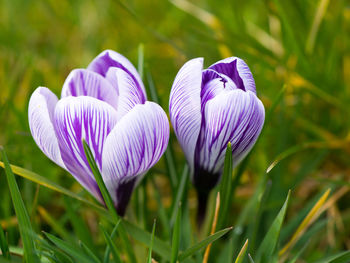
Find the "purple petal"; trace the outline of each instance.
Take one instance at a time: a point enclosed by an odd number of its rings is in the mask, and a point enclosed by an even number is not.
[[[189,61],[181,68],[176,77],[173,84],[170,95],[169,106],[170,119],[179,142],[186,156],[188,162],[193,172],[194,164],[194,153],[200,129],[201,123],[201,86],[202,78],[203,58],[197,58]]]
[[[64,83],[61,95],[62,98],[69,96],[75,96],[73,97],[84,96],[89,96],[106,102],[113,106],[116,110],[117,107],[118,93],[116,89],[104,78],[100,75],[94,72],[84,69],[74,69],[69,75]]]
[[[36,143],[43,152],[54,162],[60,166],[64,168],[65,167],[61,157],[57,139],[53,124],[53,116],[56,104],[58,100],[55,94],[48,89],[44,87],[40,87],[35,90],[30,99],[29,104],[28,114],[31,133]]]
[[[196,150],[196,166],[214,174],[220,173],[223,165],[225,152],[228,142],[231,142],[233,155],[234,165],[237,165],[248,153],[255,143],[263,126],[265,113],[263,105],[256,95],[249,91],[247,92],[238,89],[224,92],[223,92],[207,103],[205,111],[205,123],[202,128],[200,134],[200,138],[198,146]]]
[[[216,96],[223,91],[232,90],[238,89],[237,88],[233,81],[225,75],[217,73],[216,71],[210,70],[204,70],[202,75],[203,75],[202,79],[201,100],[202,114],[204,113],[205,105],[208,101]]]
[[[129,191],[120,190],[122,185],[127,184],[131,180],[135,180],[136,176],[142,175],[159,160],[167,147],[169,136],[169,123],[166,115],[163,109],[158,105],[152,102],[145,102],[147,103],[137,105],[118,122],[106,139],[103,151],[102,175],[106,185],[115,203],[117,208],[122,205],[120,200],[129,200],[132,188],[129,183]],[[122,195],[120,191],[124,191]],[[124,197],[128,194],[128,198]]]
[[[110,50],[105,50],[100,54],[89,64],[88,69],[89,70],[96,72],[105,77],[110,67],[115,67],[119,68],[123,70],[131,76],[136,84],[143,92],[143,94],[146,94],[144,86],[142,81],[137,71],[130,61],[122,55],[114,51]]]
[[[251,91],[256,94],[255,82],[250,70],[248,66],[242,59],[235,57],[232,57],[221,60],[209,67],[209,69],[213,69],[219,73],[226,75],[232,79],[238,88],[247,91]]]
[[[106,103],[91,97],[67,97],[62,99],[57,103],[55,111],[55,127],[61,152],[62,158],[68,170],[79,182],[83,186],[92,194],[101,201],[100,192],[94,178],[85,155],[82,141],[84,138],[91,150],[100,169],[102,165],[102,154],[104,142],[107,136],[114,126],[116,122],[116,112],[113,107]]]
[[[118,109],[117,107],[118,120],[128,112],[136,105],[145,103],[146,99],[142,89],[137,86],[132,77],[123,70],[118,68],[112,67],[107,71],[106,79],[113,80],[117,88],[119,96],[118,99]]]

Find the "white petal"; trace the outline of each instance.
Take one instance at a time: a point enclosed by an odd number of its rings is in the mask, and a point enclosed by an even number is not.
[[[75,96],[73,97],[84,96],[90,96],[100,100],[108,103],[117,109],[118,92],[105,78],[95,72],[84,69],[74,69],[69,75],[64,83],[61,95],[62,98],[69,96]]]
[[[105,77],[110,67],[116,67],[121,69],[131,75],[137,85],[143,90],[144,94],[146,94],[144,86],[142,81],[137,71],[130,61],[127,58],[120,54],[114,51],[110,50],[105,50],[100,54],[89,64],[88,69],[100,74]]]
[[[217,173],[221,171],[223,165],[225,152],[228,142],[231,142],[232,148],[234,165],[237,165],[248,153],[255,143],[260,133],[263,126],[265,113],[263,104],[251,91],[245,92],[239,89],[221,93],[206,104],[205,113],[205,121],[200,134],[200,141],[197,150],[197,156],[196,163],[205,170],[213,173]]]
[[[28,114],[30,130],[33,137],[36,143],[43,152],[54,162],[60,166],[64,168],[65,167],[62,160],[60,152],[56,135],[53,124],[53,116],[55,107],[58,100],[55,94],[48,89],[44,87],[40,87],[35,90],[30,99],[29,103]]]
[[[67,169],[80,183],[97,198],[101,200],[99,189],[92,173],[85,155],[82,141],[84,138],[91,150],[95,159],[97,165],[101,168],[102,162],[102,154],[104,142],[107,136],[114,126],[116,122],[116,112],[113,107],[106,103],[91,97],[81,96],[83,97],[67,97],[62,99],[57,103],[55,111],[55,128],[63,161]]]
[[[118,122],[106,139],[102,157],[103,162],[102,167],[102,174],[106,185],[118,208],[117,192],[119,185],[133,179],[137,176],[142,175],[159,160],[167,147],[169,136],[169,123],[166,115],[163,109],[155,103],[151,102],[137,105]]]
[[[117,107],[118,120],[128,112],[136,105],[145,103],[146,97],[143,90],[137,85],[133,79],[128,73],[123,70],[119,68],[111,67],[107,73],[106,78],[107,79],[112,81],[116,84],[119,96],[118,97],[118,109]]]
[[[192,171],[194,168],[194,153],[197,142],[201,124],[201,88],[202,78],[203,58],[197,58],[189,61],[180,69],[175,79],[171,90],[169,104],[169,110],[171,122],[179,142],[185,154]]]

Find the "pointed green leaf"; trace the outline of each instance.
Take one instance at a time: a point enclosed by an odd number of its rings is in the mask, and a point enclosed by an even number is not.
[[[45,236],[54,244],[64,252],[71,256],[77,260],[81,263],[94,263],[96,262],[89,257],[89,256],[84,253],[76,246],[71,243],[69,243],[52,235],[48,233],[44,232]]]
[[[271,259],[275,250],[277,246],[282,225],[287,209],[289,201],[290,193],[290,191],[289,191],[285,202],[283,206],[275,219],[272,224],[261,244],[259,248],[257,253],[256,260],[263,263],[265,262],[269,262],[269,259]]]
[[[240,251],[235,261],[235,263],[242,263],[245,257],[247,251],[248,245],[248,239],[247,239]]]
[[[17,218],[20,232],[23,244],[24,253],[24,257],[27,263],[35,263],[39,262],[35,249],[35,244],[32,235],[33,232],[29,217],[22,199],[18,186],[16,182],[15,177],[12,171],[4,149],[1,149],[1,153],[3,161],[5,167],[5,171],[11,195],[14,208]]]
[[[100,228],[109,247],[111,252],[112,252],[113,258],[115,263],[122,263],[122,262],[120,258],[119,253],[112,239],[104,228],[100,224]]]
[[[88,255],[93,261],[93,262],[97,263],[101,263],[101,261],[90,249],[90,248],[81,241],[80,242],[79,241],[80,245],[80,246],[87,256]]]
[[[170,262],[172,263],[176,263],[178,257],[178,253],[180,241],[181,225],[181,203],[179,203],[177,213],[175,224],[173,229],[172,240],[171,246],[172,244],[171,258]]]
[[[144,62],[144,47],[143,43],[140,43],[138,47],[138,72],[140,76],[141,80],[143,80],[143,76]]]
[[[1,252],[3,257],[9,260],[11,259],[8,243],[8,242],[3,229],[0,223],[0,246]]]
[[[154,241],[155,230],[156,224],[156,220],[154,220],[152,231],[151,240],[150,239],[149,250],[148,258],[147,262],[149,263],[152,263],[152,252]]]
[[[224,168],[221,181],[220,184],[220,209],[217,227],[216,229],[221,229],[224,223],[224,221],[227,217],[227,212],[230,205],[230,199],[232,195],[232,191],[231,193],[232,187],[232,150],[231,143],[229,142],[226,149],[225,159],[224,164]]]
[[[123,223],[126,230],[134,239],[142,243],[147,246],[149,245],[149,240],[151,239],[151,235],[150,233],[145,231],[137,226],[123,219]],[[153,251],[165,259],[169,259],[171,255],[171,249],[169,245],[163,241],[156,237],[154,237]]]
[[[211,243],[215,241],[227,233],[231,230],[232,230],[232,227],[231,227],[218,231],[215,233],[209,236],[203,240],[194,245],[181,253],[180,254],[178,258],[179,261],[182,261],[187,258],[191,256],[197,252],[198,251],[204,248]]]

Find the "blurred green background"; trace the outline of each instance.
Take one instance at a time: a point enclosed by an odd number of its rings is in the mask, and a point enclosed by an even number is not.
[[[287,221],[295,216],[323,191],[328,188],[345,190],[338,201],[331,206],[323,216],[326,223],[318,227],[302,262],[309,262],[331,252],[350,249],[350,207],[348,190],[350,179],[350,15],[350,2],[343,0],[332,1],[326,0],[246,0],[198,0],[194,1],[174,0],[132,0],[128,1],[96,0],[51,0],[43,1],[0,0],[0,145],[5,147],[11,163],[33,171],[75,191],[81,191],[80,187],[70,175],[49,161],[35,144],[30,135],[27,118],[28,101],[32,92],[39,86],[46,86],[58,95],[66,77],[72,69],[86,67],[92,59],[105,49],[112,49],[123,54],[137,66],[139,44],[144,44],[145,67],[151,72],[164,109],[168,112],[168,99],[172,82],[183,63],[193,57],[204,57],[206,66],[228,56],[239,56],[247,62],[255,78],[258,95],[263,102],[268,113],[263,132],[247,163],[232,205],[232,218],[238,216],[243,206],[254,193],[258,181],[265,175],[271,180],[271,189],[262,216],[259,229],[267,229],[283,203],[289,189],[292,189],[291,205],[288,210]],[[18,179],[24,200],[37,225],[37,229],[55,232],[44,214],[48,212],[53,218],[64,220],[64,205],[62,196],[48,189],[40,188],[38,205],[40,209],[33,208],[33,200],[38,188],[30,181]],[[10,242],[15,244],[19,236],[3,170],[0,171],[0,220],[4,228],[8,230]],[[184,157],[174,135],[171,141],[180,174]],[[162,194],[165,206],[169,203],[170,194],[163,190]],[[267,167],[276,160],[281,161],[266,175]],[[190,209],[195,209],[194,196],[190,188]],[[161,184],[167,184],[167,175],[158,175]],[[154,204],[150,201],[148,210],[156,214]],[[162,160],[157,168],[163,169],[164,164]],[[281,239],[284,244],[288,237],[282,235]],[[86,211],[87,221],[93,221]],[[147,227],[150,232],[152,220]]]

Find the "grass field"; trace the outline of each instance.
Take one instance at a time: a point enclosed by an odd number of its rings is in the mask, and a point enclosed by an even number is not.
[[[254,262],[350,262],[350,240],[350,106],[350,5],[348,1],[310,0],[249,0],[245,1],[185,0],[114,1],[110,0],[44,1],[0,0],[0,144],[6,151],[10,163],[29,170],[21,173],[15,170],[16,180],[34,232],[27,235],[46,256],[41,262],[102,262],[107,242],[99,225],[110,235],[115,222],[111,224],[103,211],[44,185],[40,178],[35,184],[31,171],[91,202],[97,204],[85,190],[65,171],[50,161],[38,148],[31,136],[28,124],[28,102],[33,91],[39,86],[46,86],[59,95],[65,79],[72,69],[86,67],[92,59],[105,49],[111,49],[123,54],[141,70],[150,100],[154,100],[154,86],[158,93],[160,104],[167,113],[171,85],[180,67],[190,58],[203,57],[206,67],[225,57],[236,56],[246,60],[254,76],[258,95],[265,107],[266,117],[262,133],[251,153],[233,173],[228,216],[220,221],[222,228],[232,226],[233,230],[213,242],[208,262],[234,262],[245,241],[249,239],[247,250]],[[155,236],[165,242],[153,244],[153,258],[158,262],[168,262],[167,249],[177,229],[180,242],[180,259],[187,249],[209,235],[215,204],[215,190],[210,198],[209,215],[202,231],[198,234],[195,224],[196,196],[190,181],[184,181],[184,188],[170,183],[169,171],[164,156],[135,190],[123,224],[125,232],[113,238],[122,262],[147,262],[153,222],[156,218]],[[23,243],[19,230],[20,219],[16,216],[4,168],[0,170],[0,223],[7,236],[13,262],[20,262]],[[185,161],[183,153],[172,130],[170,142],[177,182],[181,182]],[[266,235],[285,201],[291,189],[285,217],[280,228],[275,224],[272,235]],[[179,262],[202,262],[205,246]],[[54,237],[62,239],[81,253],[77,256],[59,246]],[[176,229],[177,193],[182,201],[182,215]],[[264,259],[261,255],[270,249],[271,257]],[[242,262],[251,262],[247,254]],[[45,253],[56,256],[51,260]],[[331,257],[344,252],[341,257]],[[100,261],[88,253],[93,253]]]

